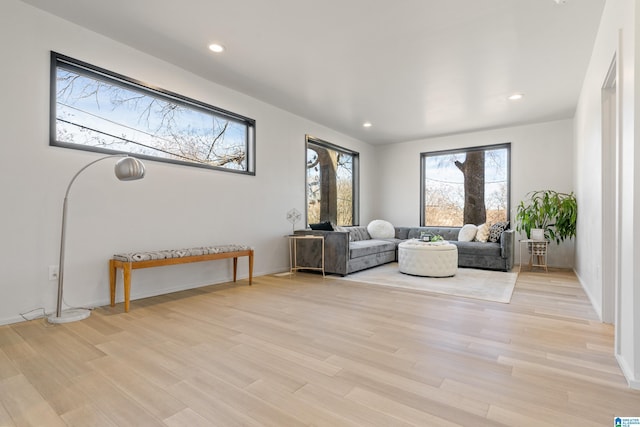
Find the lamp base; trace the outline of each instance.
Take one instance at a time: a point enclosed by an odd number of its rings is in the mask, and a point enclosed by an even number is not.
[[[57,316],[54,314],[48,317],[48,322],[55,324],[67,323],[81,320],[85,319],[89,317],[92,311],[85,309],[71,309],[62,311],[60,316]]]

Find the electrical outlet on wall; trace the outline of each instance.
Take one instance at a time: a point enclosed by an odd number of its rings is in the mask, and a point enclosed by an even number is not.
[[[50,281],[56,280],[58,279],[59,269],[58,271],[58,266],[54,265],[50,265],[49,268],[49,272],[48,276]]]

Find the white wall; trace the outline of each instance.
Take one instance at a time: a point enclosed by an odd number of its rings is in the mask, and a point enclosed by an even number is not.
[[[635,129],[640,122],[640,111],[634,107],[638,101],[636,64],[639,58],[640,41],[636,26],[640,16],[640,11],[635,0],[607,0],[575,117],[575,157],[577,166],[575,179],[577,195],[581,207],[578,224],[578,234],[585,237],[579,240],[576,249],[576,271],[596,310],[601,311],[603,303],[603,286],[611,286],[611,282],[603,284],[601,276],[602,258],[601,240],[613,237],[602,235],[602,201],[601,192],[604,172],[601,165],[602,142],[601,115],[601,89],[612,60],[616,56],[619,69],[617,85],[620,101],[619,110],[621,125],[619,136],[621,140],[621,255],[619,271],[621,286],[617,297],[616,354],[621,367],[632,387],[640,389],[640,277],[639,272],[640,254],[634,246],[640,237],[640,227],[636,221],[640,216],[640,192],[636,170],[640,170],[640,152],[634,148],[638,138]]]
[[[250,244],[256,249],[255,274],[260,275],[289,269],[285,235],[292,231],[284,216],[291,207],[304,212],[305,133],[359,152],[361,156],[361,220],[369,220],[372,213],[373,149],[366,144],[189,73],[177,67],[14,0],[0,1],[0,40],[3,55],[0,113],[2,120],[0,171],[0,198],[3,202],[0,212],[2,276],[0,280],[0,324],[21,320],[20,314],[41,307],[50,312],[56,305],[56,283],[48,280],[48,266],[57,264],[62,201],[67,184],[75,172],[100,154],[48,146],[50,50],[55,51],[148,83],[255,119],[257,123],[257,164],[255,177],[146,161],[147,175],[143,181],[119,182],[113,176],[113,163],[109,160],[97,164],[83,173],[73,186],[70,197],[65,284],[65,302],[75,306],[108,304],[108,260],[114,252],[229,243]],[[230,262],[218,261],[134,271],[132,299],[163,293],[171,290],[227,281],[231,278]],[[239,277],[247,277],[246,262],[240,261]]]
[[[419,224],[420,216],[420,153],[425,152],[504,143],[511,142],[511,218],[514,219],[517,204],[531,191],[543,189],[551,189],[562,192],[573,192],[573,176],[572,143],[573,139],[572,120],[564,120],[545,123],[421,140],[381,147],[377,149],[379,175],[385,178],[379,182],[380,203],[376,210],[378,217],[388,220],[397,225],[415,226]],[[559,245],[551,244],[549,254],[549,265],[561,267],[573,267],[573,241],[569,241]],[[519,248],[516,248],[515,262],[519,261]]]

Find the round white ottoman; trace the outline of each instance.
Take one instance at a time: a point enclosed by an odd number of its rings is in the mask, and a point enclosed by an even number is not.
[[[456,275],[458,264],[458,254],[456,246],[447,242],[437,242],[433,243],[416,240],[409,240],[399,244],[398,249],[398,260],[400,272],[413,275],[435,277],[449,277]]]

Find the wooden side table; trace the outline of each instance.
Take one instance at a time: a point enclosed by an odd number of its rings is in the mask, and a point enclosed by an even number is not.
[[[529,269],[532,270],[534,266],[544,268],[545,272],[548,272],[547,259],[549,241],[545,240],[524,239],[519,241],[520,243],[519,266],[519,271],[521,271],[522,261],[523,243],[525,250],[529,251],[529,246],[531,249],[529,255]],[[537,259],[537,263],[534,263],[534,258]]]
[[[325,276],[324,265],[325,258],[324,254],[325,254],[324,236],[320,235],[288,235],[290,256],[290,274],[292,275],[300,269],[313,270],[321,271],[324,279]],[[299,241],[318,241],[321,245],[321,267],[302,266],[298,265],[297,258],[297,245]]]

